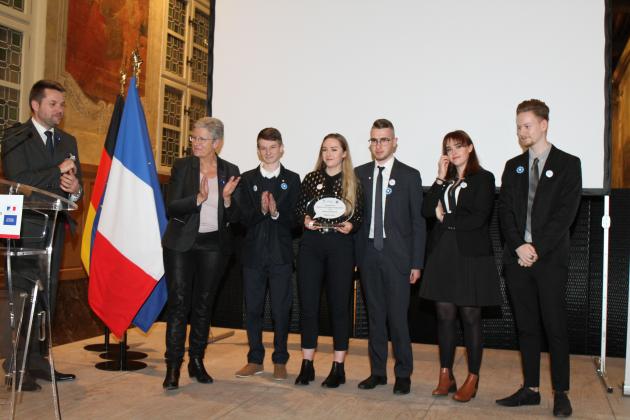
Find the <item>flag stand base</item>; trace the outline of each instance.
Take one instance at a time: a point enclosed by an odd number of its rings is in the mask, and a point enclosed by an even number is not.
[[[116,354],[115,360],[111,360],[104,362],[100,362],[94,365],[97,369],[105,371],[134,371],[144,369],[148,365],[145,363],[136,361],[131,358],[143,358],[148,356],[144,353],[138,352],[127,352],[127,332],[125,331],[123,339],[119,344],[119,350],[116,352],[110,350],[110,351],[99,356],[105,359],[104,355],[112,355]]]

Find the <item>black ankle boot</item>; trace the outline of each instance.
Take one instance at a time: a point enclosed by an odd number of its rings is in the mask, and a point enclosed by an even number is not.
[[[311,360],[303,359],[299,375],[298,376],[295,381],[295,385],[309,385],[309,382],[314,380],[315,376],[313,361]]]
[[[166,390],[174,390],[178,388],[178,384],[180,375],[181,360],[177,362],[167,362],[167,369],[165,378],[163,382],[163,388]]]
[[[213,383],[213,378],[209,375],[205,369],[202,358],[196,357],[191,357],[189,361],[188,368],[189,376],[196,379],[200,383]]]
[[[321,385],[328,388],[337,388],[341,384],[345,384],[345,377],[344,362],[333,362],[331,370],[328,376],[325,380]]]

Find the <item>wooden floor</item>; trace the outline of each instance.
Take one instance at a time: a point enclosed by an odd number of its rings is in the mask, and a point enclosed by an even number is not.
[[[319,351],[315,358],[316,381],[306,388],[293,385],[301,360],[298,335],[291,335],[289,341],[291,357],[288,364],[289,380],[279,383],[271,379],[272,364],[268,353],[265,374],[251,378],[236,378],[233,373],[246,362],[247,340],[244,330],[236,330],[234,335],[209,346],[206,355],[205,365],[216,383],[208,385],[191,382],[183,366],[179,390],[165,393],[161,386],[164,374],[164,324],[158,323],[147,336],[131,329],[128,339],[131,349],[148,353],[147,368],[134,372],[106,372],[95,369],[93,365],[101,360],[98,355],[84,350],[83,345],[101,342],[101,337],[55,347],[54,352],[58,370],[77,374],[77,381],[58,384],[63,419],[205,419],[214,418],[237,419],[379,419],[406,418],[429,419],[488,419],[551,418],[552,402],[547,356],[543,357],[541,373],[542,405],[534,407],[506,408],[497,406],[493,401],[514,392],[521,382],[519,355],[516,351],[485,350],[478,396],[469,403],[458,403],[449,398],[432,398],[431,393],[438,375],[437,346],[414,344],[414,369],[411,394],[404,396],[392,395],[393,361],[389,365],[389,384],[371,391],[359,390],[356,384],[370,374],[366,340],[351,340],[350,353],[346,361],[347,383],[336,390],[322,388],[320,384],[329,371],[331,363],[331,338],[321,338]],[[624,359],[607,359],[608,376],[615,389],[613,394],[607,394],[595,374],[591,356],[573,356],[571,360],[571,399],[576,419],[630,419],[630,397],[623,397],[619,387],[623,381]],[[46,382],[40,382],[44,388],[38,392],[25,393],[17,408],[17,419],[53,419],[51,386]],[[462,383],[467,372],[464,349],[458,348],[454,375]],[[3,389],[0,393],[0,419],[8,416],[8,393]],[[265,333],[266,348],[271,348],[272,335]],[[217,335],[229,331],[216,328],[213,332]]]

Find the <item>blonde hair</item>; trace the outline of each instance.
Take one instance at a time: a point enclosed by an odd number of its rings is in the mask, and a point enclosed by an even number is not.
[[[357,193],[357,184],[358,182],[355,174],[348,143],[345,137],[338,133],[331,133],[326,135],[322,141],[322,145],[327,139],[332,138],[337,139],[346,155],[342,162],[342,197],[350,203],[354,209],[356,207]],[[325,170],[326,166],[322,158],[321,147],[315,166],[315,170]]]

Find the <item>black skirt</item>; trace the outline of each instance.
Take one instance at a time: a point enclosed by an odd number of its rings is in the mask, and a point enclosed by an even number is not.
[[[461,255],[458,248],[455,231],[446,230],[441,236],[435,248],[429,255],[425,268],[421,278],[420,297],[439,302],[449,302],[461,306],[493,306],[502,304],[502,296],[500,291],[499,278],[493,255],[471,257]]]

